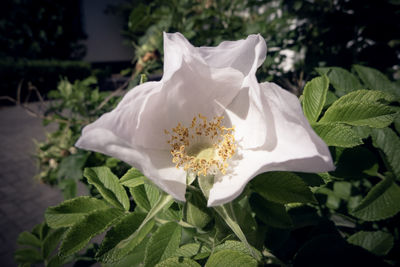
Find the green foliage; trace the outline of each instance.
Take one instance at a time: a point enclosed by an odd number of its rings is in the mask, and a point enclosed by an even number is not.
[[[310,74],[315,67],[324,66],[338,66],[349,69],[352,64],[362,63],[385,71],[399,63],[397,56],[400,47],[398,42],[393,40],[399,40],[400,34],[398,30],[400,25],[397,19],[399,5],[399,1],[383,0],[378,2],[373,0],[355,1],[340,0],[336,1],[325,0],[315,1],[288,0],[282,1],[283,9],[296,17],[297,22],[291,34],[295,45],[306,48],[303,72]],[[378,23],[370,23],[371,17],[380,18]],[[356,90],[361,88],[350,88]]]
[[[400,159],[400,139],[398,135],[394,131],[389,128],[385,128],[383,129],[376,129],[372,130],[371,135],[373,142],[374,146],[380,149],[385,153],[387,161],[391,168],[391,170],[397,178],[397,180],[400,180],[400,163],[399,165]]]
[[[119,182],[119,179],[113,174],[109,168],[105,167],[97,167],[93,168],[85,168],[84,175],[87,179],[89,183],[95,186],[105,200],[107,200],[110,204],[114,206],[122,209],[129,210],[130,204],[128,197],[124,188]]]
[[[196,227],[201,229],[205,227],[212,219],[210,212],[206,206],[206,204],[207,204],[205,199],[201,194],[197,192],[193,192],[193,193],[187,195],[187,203],[184,208],[183,215],[186,222]]]
[[[39,3],[32,1],[4,1],[1,13],[0,26],[0,45],[1,57],[25,58],[36,59],[40,58],[77,59],[84,57],[85,50],[83,45],[78,42],[86,37],[82,28],[82,22],[79,17],[79,3],[76,1],[69,1],[63,0],[55,2],[54,1],[44,0]]]
[[[178,248],[175,252],[173,256],[190,258],[199,259],[207,258],[210,254],[210,252],[209,248],[198,243],[188,243]]]
[[[174,258],[169,258],[155,265],[157,267],[176,267],[174,266],[181,267],[200,267],[201,265],[194,261],[186,258],[176,257]]]
[[[129,253],[133,251],[145,238],[152,229],[154,225],[154,221],[150,221],[143,226],[141,226],[146,216],[142,213],[133,212],[127,215],[108,232],[96,255],[99,260],[103,262],[115,262],[120,260]],[[143,255],[144,257],[144,250]]]
[[[292,173],[286,172],[268,172],[258,176],[252,181],[252,185],[255,191],[268,200],[273,202],[282,204],[295,203],[297,202],[302,203],[306,203],[315,202],[315,198],[308,187],[302,179],[298,176]]]
[[[155,266],[155,264],[168,258],[173,255],[178,248],[181,240],[181,227],[175,223],[171,222],[171,223],[164,224],[159,227],[156,232],[152,235],[146,248],[144,263],[144,266]]]
[[[294,16],[288,14],[282,7],[282,3],[263,1],[251,1],[231,0],[211,1],[181,0],[165,1],[159,0],[149,1],[139,0],[114,6],[110,9],[118,16],[124,16],[127,23],[124,30],[125,37],[135,49],[136,72],[155,73],[159,74],[162,70],[163,50],[162,38],[164,32],[181,32],[193,45],[203,45],[212,46],[217,45],[224,40],[236,40],[246,38],[247,35],[260,33],[267,38],[268,45],[274,48],[269,51],[266,63],[259,72],[263,78],[270,78],[274,75],[280,75],[290,70],[283,70],[282,62],[286,60],[286,55],[279,51],[289,48],[298,52],[302,49],[294,44],[291,26]],[[296,63],[302,60],[298,59]]]
[[[349,93],[355,90],[363,89],[362,85],[361,84],[356,76],[350,72],[342,68],[338,67],[322,68],[323,67],[319,68],[316,68],[316,71],[321,75],[327,75],[331,84],[335,88],[336,92],[337,93],[341,96],[345,94]]]
[[[277,228],[290,228],[293,226],[292,221],[289,215],[286,210],[285,206],[282,204],[269,201],[257,195],[253,195],[251,199],[251,206],[257,217],[259,219],[265,224]]]
[[[42,95],[46,95],[51,89],[56,87],[60,77],[69,77],[70,80],[83,79],[90,75],[91,71],[91,67],[89,63],[81,61],[68,61],[46,60],[24,60],[20,59],[16,60],[1,58],[0,61],[0,79],[3,81],[0,85],[0,96],[8,96],[14,98],[18,98],[18,87],[20,87],[20,91],[19,100],[22,102],[29,100],[40,101],[32,89],[34,88],[38,90]],[[10,104],[4,100],[1,100],[0,104]]]
[[[96,80],[91,78],[72,84],[64,80],[52,96],[63,98],[53,109],[55,118],[64,120],[51,143],[43,144],[41,158],[53,159],[51,173],[58,184],[81,181],[89,185],[91,197],[75,197],[47,210],[45,214],[46,223],[20,235],[18,242],[22,247],[14,254],[19,264],[43,263],[47,266],[60,266],[66,261],[83,259],[101,262],[106,266],[237,266],[289,265],[300,266],[308,265],[323,266],[331,263],[339,266],[348,263],[352,265],[382,265],[385,261],[397,263],[391,252],[399,240],[398,216],[400,211],[399,162],[397,153],[400,141],[396,124],[399,117],[399,98],[386,90],[359,88],[360,83],[366,84],[361,75],[338,68],[318,69],[323,75],[312,80],[306,85],[302,99],[304,113],[317,133],[330,147],[336,170],[328,173],[309,174],[285,172],[266,172],[255,177],[236,200],[221,206],[210,208],[206,206],[209,191],[213,184],[214,176],[188,175],[186,202],[175,201],[159,189],[137,169],[125,166],[118,161],[98,154],[71,149],[83,124],[90,121],[100,114],[102,108],[97,108],[105,99],[96,89],[92,90]],[[92,238],[102,233],[106,234],[100,245],[91,245]],[[67,109],[72,113],[68,118],[61,114]],[[88,251],[83,255],[78,253],[85,247]],[[110,109],[116,102],[105,104]]]
[[[93,191],[93,186],[88,185],[83,176],[83,169],[86,167],[101,166],[105,165],[110,168],[115,172],[119,174],[123,173],[128,167],[120,161],[115,159],[111,159],[103,155],[80,150],[73,146],[79,137],[83,126],[94,120],[107,110],[115,106],[117,97],[109,97],[109,93],[105,92],[100,92],[97,86],[97,79],[91,76],[83,80],[78,80],[73,83],[64,78],[59,82],[57,90],[51,91],[49,97],[57,100],[50,103],[45,115],[44,124],[54,123],[58,126],[57,130],[47,135],[46,141],[37,143],[36,148],[40,172],[36,178],[47,184],[57,185],[64,194],[65,200],[76,196],[76,185],[79,181],[85,183],[90,191]]]
[[[392,178],[386,177],[385,179],[377,184],[369,191],[367,195],[360,203],[351,213],[356,217],[368,221],[373,221],[385,219],[393,216],[397,214],[400,210],[400,187],[394,182]]]
[[[312,80],[308,83],[306,85],[303,93],[304,97],[303,104],[303,110],[305,115],[310,123],[316,122],[324,106],[329,85],[329,81],[326,75],[325,76],[317,77]]]
[[[313,125],[313,128],[318,135],[323,139],[328,146],[349,147],[353,147],[362,144],[362,139],[357,133],[351,126],[339,123],[319,123]]]
[[[372,232],[360,231],[349,237],[347,240],[351,244],[359,246],[377,255],[385,255],[392,249],[393,245],[393,238],[391,234],[381,231]]]
[[[62,257],[68,256],[78,251],[86,246],[93,237],[103,232],[116,221],[123,214],[120,210],[113,208],[107,208],[109,209],[98,210],[90,213],[81,220],[68,229],[66,233],[60,248],[60,252],[59,252]]]
[[[399,87],[395,85],[397,84],[391,82],[384,74],[379,71],[375,69],[359,65],[354,65],[353,67],[359,76],[364,85],[369,89],[382,91],[390,93],[398,97],[400,97],[400,92]]]
[[[340,98],[329,107],[320,121],[324,123],[332,123],[338,122],[356,126],[367,126],[375,128],[382,128],[391,124],[395,118],[396,110],[386,105],[380,103],[379,100],[384,100],[387,95],[372,91],[363,90],[359,90],[350,93]]]
[[[255,267],[258,265],[256,260],[247,254],[238,251],[232,250],[226,249],[228,250],[222,250],[215,253],[211,255],[207,262],[205,266],[209,267],[226,266],[236,266],[234,267],[251,266]]]
[[[140,185],[144,184],[144,179],[145,177],[137,170],[138,169],[132,168],[128,170],[128,171],[122,178],[121,176],[120,183],[123,185],[130,188],[133,188]]]
[[[63,236],[65,232],[65,228],[54,229],[50,229],[44,222],[35,226],[31,232],[23,231],[18,237],[17,242],[21,247],[16,250],[14,254],[14,258],[17,263],[21,266],[30,266],[41,262],[45,262],[46,266],[60,266],[67,263],[73,259],[71,257],[65,258],[61,258],[57,255],[54,255],[54,251],[55,251]],[[53,265],[54,261],[58,263],[57,265]]]
[[[50,207],[47,209],[45,214],[46,222],[50,227],[55,228],[66,227],[71,226],[80,221],[88,214],[95,211],[100,210],[108,209],[109,207],[104,201],[89,197],[85,196],[79,197],[65,201],[59,205],[54,207]]]

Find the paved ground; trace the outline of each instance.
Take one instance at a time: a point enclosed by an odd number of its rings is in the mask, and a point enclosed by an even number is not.
[[[20,107],[0,107],[0,266],[6,267],[11,266],[17,266],[13,259],[13,252],[16,247],[16,240],[19,233],[25,230],[31,230],[33,226],[43,221],[44,210],[49,206],[59,204],[62,200],[61,193],[56,189],[51,188],[34,180],[33,177],[36,173],[37,169],[33,156],[34,150],[34,146],[33,139],[40,140],[44,140],[44,129],[41,123],[41,120],[30,116]]]

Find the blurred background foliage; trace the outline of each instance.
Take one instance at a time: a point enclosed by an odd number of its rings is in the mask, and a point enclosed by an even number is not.
[[[362,64],[376,68],[394,78],[399,79],[400,45],[400,2],[392,0],[317,0],[311,1],[289,0],[262,0],[258,1],[226,0],[217,1],[205,0],[141,1],[137,0],[110,7],[110,12],[126,18],[127,23],[123,31],[124,36],[135,48],[136,71],[152,73],[156,71],[161,72],[162,48],[162,32],[180,32],[196,46],[202,45],[215,46],[223,40],[235,40],[244,38],[249,34],[261,34],[266,40],[268,47],[267,61],[259,71],[259,79],[274,80],[293,92],[299,94],[305,80],[309,79],[315,67],[328,66],[340,66],[348,69],[353,64]]]
[[[34,1],[24,0],[6,0],[1,2],[2,6],[0,13],[0,57],[5,58],[22,59],[58,59],[62,60],[81,59],[85,53],[85,47],[79,42],[86,37],[82,27],[81,17],[76,15],[79,14],[80,0],[61,0],[57,1],[45,0]]]
[[[121,34],[125,37],[127,45],[133,46],[135,51],[132,66],[133,77],[143,73],[160,77],[162,69],[163,50],[162,45],[162,32],[181,32],[195,46],[203,45],[214,46],[225,40],[235,40],[245,38],[248,34],[260,33],[266,40],[268,47],[267,61],[258,71],[259,80],[273,80],[299,96],[305,82],[315,75],[314,67],[339,66],[349,69],[352,64],[361,64],[376,68],[397,81],[400,76],[399,64],[400,60],[400,0],[311,0],[307,1],[295,0],[175,0],[168,1],[156,0],[126,0],[112,4],[105,10],[109,15],[121,17],[125,22]],[[57,76],[52,73],[53,67],[42,69],[35,64],[26,62],[33,60],[44,60],[58,68],[59,76],[65,76],[73,80],[87,77],[87,67],[79,63],[71,63],[66,67],[56,60],[81,60],[85,54],[86,49],[83,42],[87,35],[82,20],[82,0],[60,1],[4,0],[2,4],[0,22],[0,75],[3,82],[1,87],[2,95],[15,96],[19,80],[32,81],[44,94],[56,87]],[[93,71],[98,77],[111,74],[97,69]],[[14,76],[7,75],[7,69],[14,69]],[[15,68],[13,64],[24,68]]]

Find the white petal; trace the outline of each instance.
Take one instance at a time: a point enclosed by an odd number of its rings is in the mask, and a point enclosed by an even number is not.
[[[99,152],[114,157],[118,158],[133,166],[138,169],[147,177],[166,192],[170,194],[175,198],[182,201],[185,201],[186,181],[186,173],[183,171],[178,169],[171,163],[169,151],[155,150],[149,150],[142,148],[134,147],[116,135],[110,129],[90,127],[92,128],[84,132],[75,145],[79,148]]]
[[[110,112],[103,114],[99,119],[85,127],[82,132],[83,137],[89,130],[100,128],[108,129],[110,131],[119,138],[131,146],[137,146],[141,144],[135,143],[135,135],[143,109],[147,102],[150,96],[158,92],[162,87],[162,83],[158,82],[147,82],[132,89],[126,94],[116,108]]]
[[[159,92],[152,94],[147,101],[141,113],[140,122],[135,137],[136,142],[147,148],[162,149],[166,149],[170,146],[166,143],[169,137],[163,133],[165,129],[169,131],[180,123],[185,126],[189,126],[193,118],[199,114],[201,114],[211,119],[222,114],[226,106],[230,104],[232,100],[240,90],[243,82],[243,73],[231,68],[219,69],[213,68],[193,62],[187,62],[183,60],[179,69],[167,80],[162,80],[163,87]]]
[[[264,39],[259,35],[250,35],[245,40],[231,41],[225,41],[221,43],[216,47],[201,47],[197,48],[200,54],[209,65],[216,68],[223,68],[230,67],[241,71],[246,76],[250,74],[254,75],[258,67],[261,66],[265,59],[266,55],[266,44]]]
[[[169,79],[173,72],[179,68],[183,58],[188,62],[194,61],[198,64],[206,65],[212,68],[232,68],[242,72],[243,76],[254,75],[258,67],[261,66],[265,59],[266,55],[266,44],[264,39],[259,35],[249,35],[245,40],[231,41],[227,41],[221,42],[217,47],[193,47],[183,35],[179,33],[164,33],[164,74],[163,78]]]
[[[256,176],[260,168],[266,161],[264,157],[265,155],[264,151],[259,151],[243,150],[245,151],[240,151],[240,155],[239,155],[234,167],[229,169],[226,175],[220,176],[215,178],[214,184],[209,193],[208,206],[216,206],[224,204],[229,202],[233,200],[241,194],[246,185],[252,178]]]
[[[211,190],[208,205],[213,206],[220,205],[228,202],[239,196],[248,182],[258,174],[268,171],[279,171],[319,172],[332,171],[334,167],[328,147],[315,133],[304,116],[298,98],[292,94],[284,90],[275,84],[271,83],[261,83],[260,98],[263,104],[263,114],[257,114],[257,112],[249,113],[246,120],[237,118],[236,115],[241,113],[234,108],[240,108],[239,105],[228,106],[230,110],[228,115],[237,131],[242,133],[242,137],[246,138],[245,133],[248,133],[249,139],[259,135],[253,133],[252,130],[260,128],[258,124],[261,123],[265,125],[265,141],[264,145],[256,148],[250,147],[243,147],[242,151],[238,151],[240,159],[238,159],[231,172],[225,176],[219,177]],[[264,121],[260,120],[263,117],[267,119]],[[249,143],[242,142],[244,145]]]
[[[180,200],[184,200],[186,184],[186,176],[184,171],[176,169],[171,160],[171,156],[169,150],[154,150],[141,146],[135,138],[137,132],[138,120],[145,104],[150,96],[162,88],[162,83],[152,82],[143,84],[133,89],[127,94],[113,111],[105,114],[93,123],[88,125],[83,129],[82,134],[76,144],[77,147],[98,152],[118,158],[139,169],[146,176],[168,193]]]
[[[312,161],[306,165],[303,161],[297,165],[294,163],[290,164],[290,169],[284,169],[286,170],[310,172],[315,172],[332,171],[334,167],[329,149],[323,141],[313,130],[304,115],[299,101],[297,97],[289,92],[281,88],[275,83],[266,83],[260,84],[263,96],[262,101],[268,103],[273,122],[270,127],[267,138],[273,140],[272,142],[267,142],[263,149],[276,153],[276,159],[281,159],[276,162],[281,162],[306,158],[320,158],[322,162],[316,160],[314,165]]]
[[[246,148],[255,148],[263,146],[268,142],[267,137],[267,125],[271,123],[269,114],[263,109],[265,109],[260,102],[260,92],[258,84],[256,89],[250,89],[249,87],[243,88],[230,104],[225,111],[225,117],[231,122],[227,123],[235,126],[235,138],[241,141],[241,145]]]

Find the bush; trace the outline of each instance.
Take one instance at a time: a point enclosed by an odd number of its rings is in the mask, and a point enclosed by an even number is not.
[[[16,61],[10,60],[0,60],[0,77],[1,81],[0,90],[0,95],[4,96],[5,95],[13,98],[17,98],[17,91],[20,83],[22,82],[21,95],[21,102],[29,95],[29,83],[39,89],[40,93],[44,95],[49,91],[55,89],[60,78],[64,76],[69,78],[71,80],[82,79],[90,75],[91,71],[91,67],[89,63],[80,61],[68,61],[46,60],[20,60]],[[0,104],[4,104],[7,103],[4,99]]]

